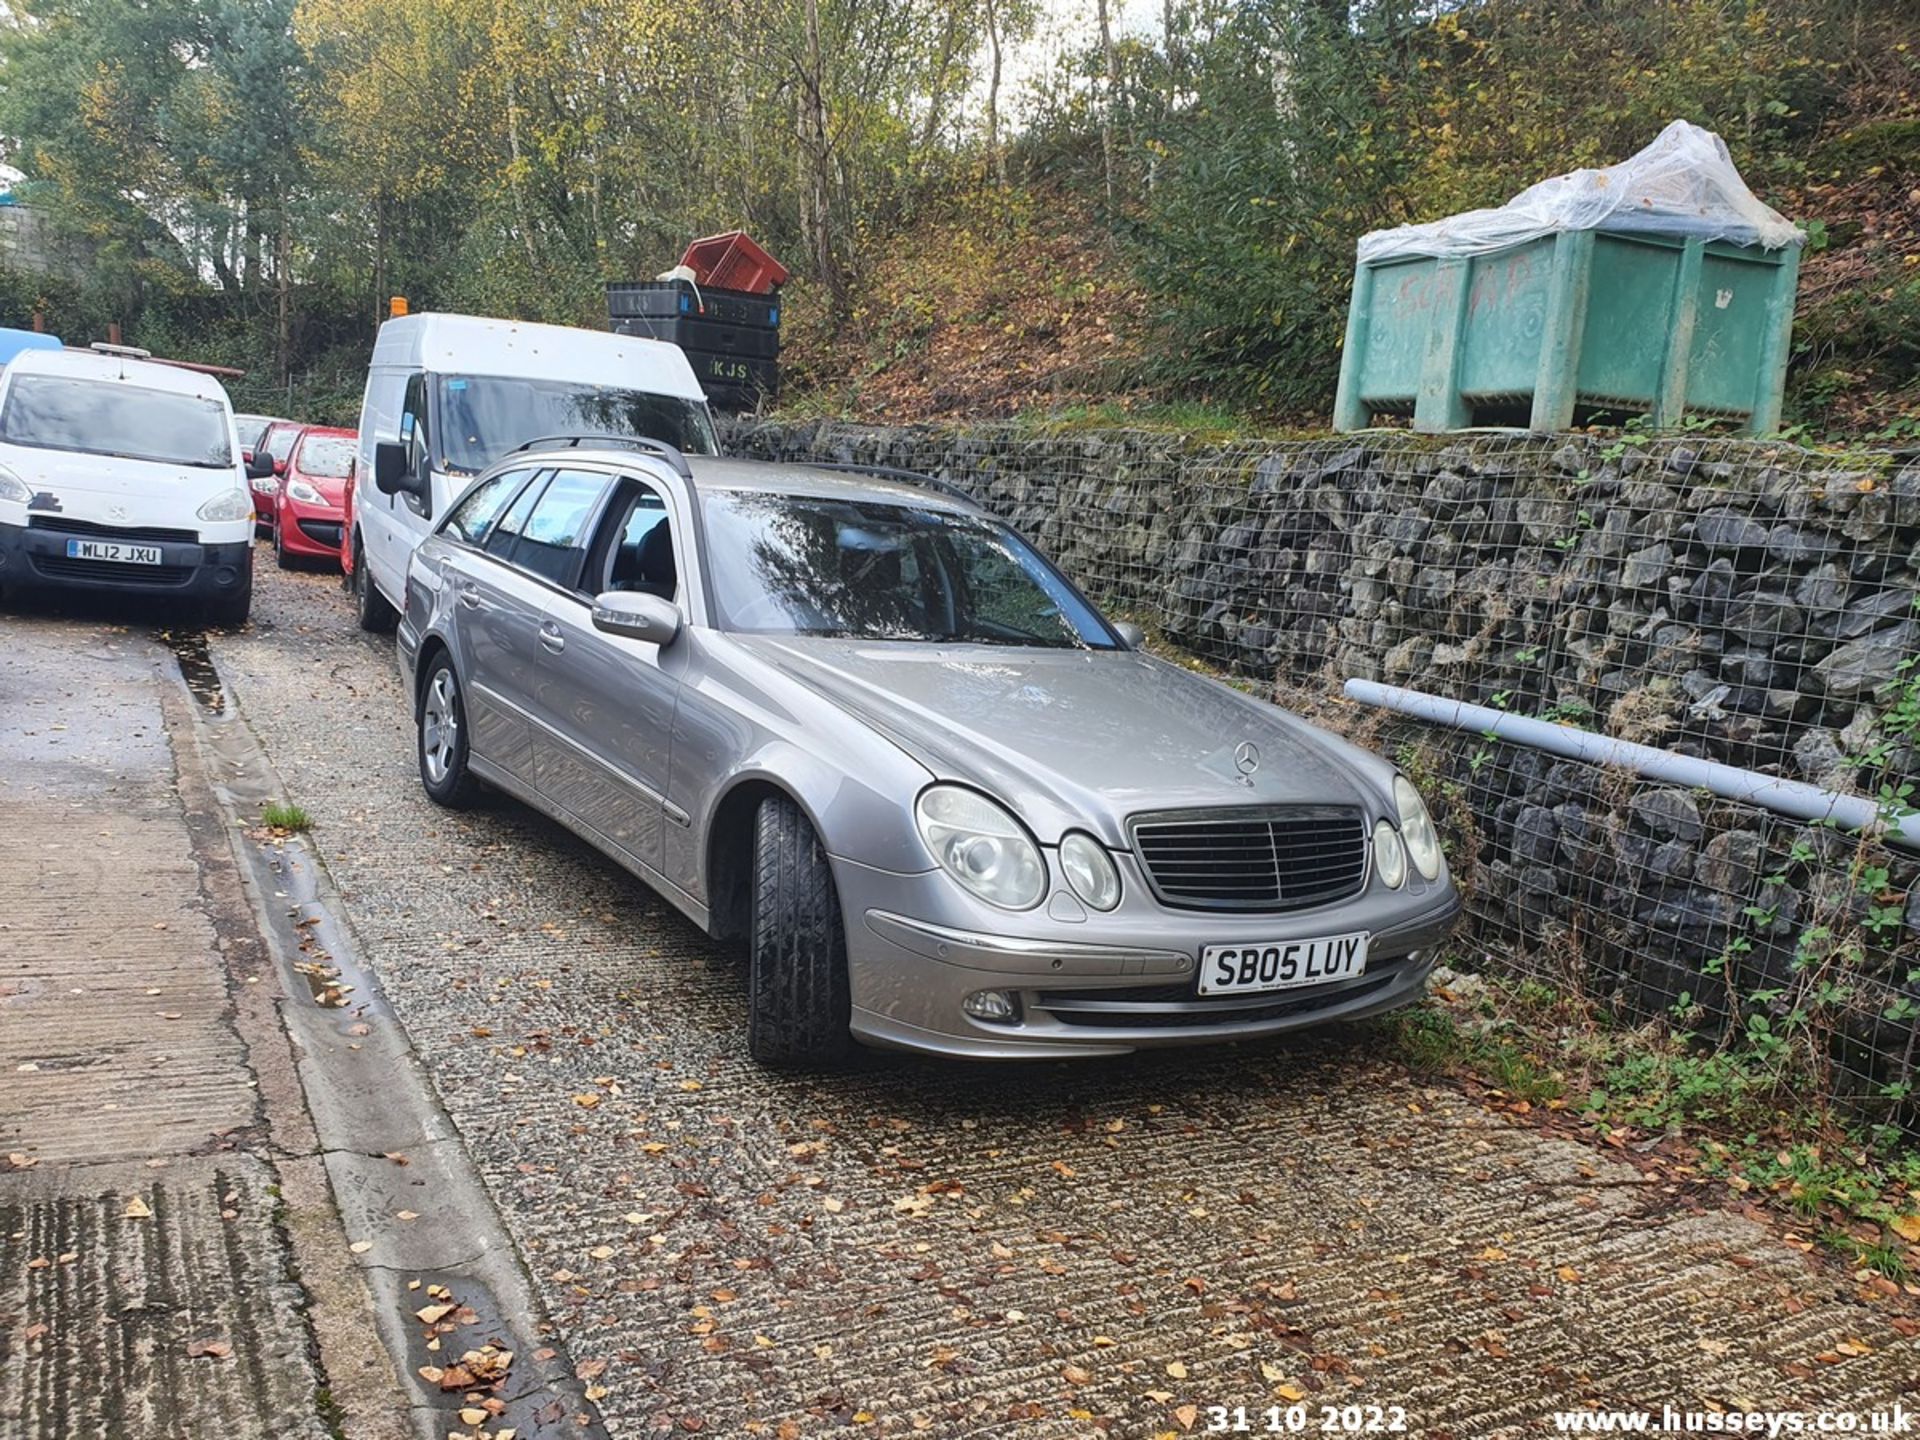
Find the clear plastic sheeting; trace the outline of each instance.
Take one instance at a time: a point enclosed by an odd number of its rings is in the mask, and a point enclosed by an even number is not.
[[[1804,232],[1755,196],[1736,170],[1726,145],[1719,135],[1677,119],[1644,149],[1622,163],[1601,169],[1582,169],[1537,183],[1500,207],[1467,212],[1437,221],[1369,233],[1359,242],[1358,257],[1362,264],[1411,257],[1464,257],[1501,251],[1558,232],[1584,230],[1639,231],[1773,249],[1804,243]]]

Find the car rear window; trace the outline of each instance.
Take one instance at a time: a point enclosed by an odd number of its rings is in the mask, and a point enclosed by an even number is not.
[[[234,463],[227,407],[219,400],[143,387],[132,383],[43,374],[15,374],[0,412],[0,440],[16,445],[204,468],[227,468]]]

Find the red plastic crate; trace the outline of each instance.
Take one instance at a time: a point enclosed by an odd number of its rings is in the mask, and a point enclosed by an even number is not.
[[[751,294],[769,294],[789,278],[789,271],[744,232],[735,231],[697,240],[688,246],[679,263],[694,271],[696,283]]]

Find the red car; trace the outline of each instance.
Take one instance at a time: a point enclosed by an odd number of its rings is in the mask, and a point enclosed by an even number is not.
[[[273,542],[277,561],[285,569],[298,559],[339,560],[345,521],[345,492],[354,470],[358,447],[357,433],[351,429],[308,427],[300,433],[286,460],[274,504]]]
[[[252,448],[254,453],[264,452],[274,460],[274,475],[250,480],[254,495],[256,515],[256,534],[271,534],[281,475],[285,472],[287,459],[302,433],[307,427],[299,422],[275,419],[269,423]]]

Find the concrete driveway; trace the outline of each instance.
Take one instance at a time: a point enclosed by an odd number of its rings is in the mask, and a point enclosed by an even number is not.
[[[831,1078],[770,1075],[744,1057],[742,973],[641,885],[557,828],[509,801],[458,816],[431,807],[415,778],[411,723],[388,643],[358,634],[335,578],[263,571],[249,629],[212,637],[211,660],[290,798],[304,806],[355,946],[462,1139],[607,1430],[614,1435],[1160,1436],[1208,1433],[1211,1406],[1245,1407],[1252,1433],[1265,1433],[1267,1406],[1304,1405],[1308,1434],[1393,1427],[1426,1437],[1554,1434],[1553,1412],[1578,1407],[1870,1411],[1920,1390],[1920,1348],[1890,1323],[1910,1313],[1731,1213],[1695,1213],[1633,1167],[1487,1112],[1464,1094],[1415,1082],[1365,1027],[1316,1040],[1082,1064],[980,1069],[876,1055]]]

